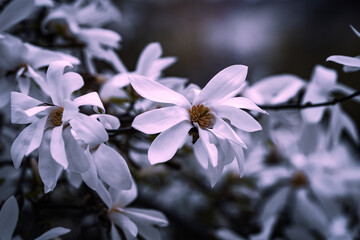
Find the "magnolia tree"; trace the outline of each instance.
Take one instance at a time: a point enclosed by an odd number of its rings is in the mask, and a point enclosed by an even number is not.
[[[360,167],[356,148],[359,144],[358,132],[353,121],[341,107],[341,102],[348,100],[360,102],[360,92],[338,82],[336,71],[319,65],[314,67],[313,73],[308,82],[294,75],[286,74],[267,77],[251,85],[246,80],[248,67],[239,63],[228,67],[218,73],[202,88],[179,77],[165,77],[161,72],[175,62],[175,57],[163,57],[160,43],[149,43],[141,53],[134,70],[128,70],[118,55],[121,38],[118,33],[101,27],[109,23],[118,21],[120,14],[110,1],[100,0],[85,1],[81,0],[64,3],[47,0],[14,0],[2,2],[0,17],[1,132],[0,187],[0,239],[162,239],[352,239],[359,238],[360,205],[358,199],[360,192]],[[360,70],[360,58],[337,55],[326,59],[342,65],[345,72]],[[111,68],[103,68],[99,62],[107,63]],[[334,93],[340,93],[342,97],[334,98]],[[360,37],[360,33],[353,27],[354,33]]]

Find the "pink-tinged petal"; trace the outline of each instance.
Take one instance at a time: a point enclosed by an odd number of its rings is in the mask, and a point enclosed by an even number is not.
[[[214,134],[212,132],[205,130],[200,129],[202,128],[198,128],[199,134],[199,139],[202,143],[203,144],[203,148],[205,149],[208,156],[208,160],[209,158],[212,165],[213,167],[217,166],[218,162],[218,152],[216,147],[215,144],[210,142],[210,134]]]
[[[225,97],[229,94],[241,87],[245,80],[247,73],[247,67],[243,65],[235,65],[228,67],[220,72],[212,78],[202,90],[198,96],[194,99],[194,105],[207,102],[208,103],[217,101]]]
[[[219,153],[219,159],[221,159],[222,164],[225,166],[231,163],[232,163],[235,158],[234,148],[237,147],[241,148],[241,146],[237,144],[231,144],[231,141],[230,141],[226,139],[217,138],[218,143],[219,141],[220,147],[218,147]],[[235,146],[232,146],[233,145]]]
[[[281,91],[271,98],[270,103],[273,104],[279,104],[287,102],[290,99],[296,96],[301,89],[305,86],[305,82],[299,79],[296,82],[295,79],[292,83],[288,83],[287,85],[283,87]]]
[[[154,210],[143,209],[135,208],[127,208],[123,210],[124,214],[126,215],[132,220],[136,223],[144,224],[148,224],[155,225],[160,227],[164,227],[168,225],[168,221],[164,214],[158,211]]]
[[[63,167],[56,162],[55,161],[51,156],[50,149],[50,140],[51,132],[47,130],[44,135],[42,143],[40,146],[39,151],[39,159],[38,163],[39,171],[40,176],[45,186],[44,185],[45,191],[46,193],[53,190],[55,187],[58,179],[63,169]]]
[[[63,131],[63,126],[57,126],[59,127],[55,127],[52,131],[52,134],[50,144],[50,149],[52,158],[63,167],[66,169],[68,168],[68,160],[66,156],[65,145],[64,140],[62,135]]]
[[[87,157],[89,164],[89,168],[86,172],[82,173],[81,174],[83,180],[88,186],[94,190],[96,190],[98,186],[99,180],[96,166],[93,158],[88,148],[85,151],[85,156]]]
[[[17,224],[17,223],[19,212],[18,204],[14,196],[10,196],[5,202],[2,207],[0,211],[0,239],[5,240],[11,240],[12,238],[13,233]]]
[[[325,89],[325,93],[323,94],[326,94],[326,91],[335,85],[337,80],[337,72],[333,69],[327,68],[320,65],[316,65],[312,73],[311,80],[311,82],[316,84],[318,88],[324,92]]]
[[[98,188],[97,186],[96,191],[99,196],[106,205],[108,209],[111,209],[113,205],[113,200],[112,202],[111,196],[109,192],[105,187],[103,183],[100,180],[98,183]]]
[[[183,121],[189,121],[189,114],[187,110],[181,107],[177,106],[169,106],[171,107],[166,107],[158,109],[151,110],[141,114],[136,117],[132,123],[132,127],[147,134],[153,134],[165,131],[166,130]]]
[[[152,101],[164,103],[170,103],[187,108],[191,107],[190,103],[187,98],[180,94],[160,84],[145,77],[138,75],[130,75],[129,78],[132,86],[139,95]]]
[[[120,126],[120,122],[118,118],[114,116],[107,114],[94,114],[90,116],[96,119],[102,123],[105,129],[118,129]]]
[[[73,92],[80,89],[84,84],[83,78],[82,78],[80,74],[73,72],[68,72],[64,74],[62,78],[61,89],[58,90],[63,92],[61,93],[63,99],[70,99]]]
[[[49,106],[39,106],[37,107],[31,108],[23,112],[29,117],[33,117],[33,116],[46,110],[50,110],[49,109],[54,107]]]
[[[157,80],[162,75],[162,71],[177,61],[176,57],[163,57],[165,58],[160,58],[156,60],[144,75],[150,78],[151,79]]]
[[[110,214],[110,218],[123,232],[127,240],[128,239],[135,239],[135,235],[136,237],[138,233],[138,229],[135,223],[129,219],[130,218],[126,216],[121,213],[115,212],[114,212]]]
[[[224,105],[233,107],[238,108],[250,110],[259,112],[267,114],[267,112],[258,107],[255,103],[250,100],[250,99],[242,97],[236,97],[232,98],[228,98],[221,100],[215,104],[218,105]]]
[[[155,138],[150,147],[148,153],[148,157],[151,164],[155,164],[164,162],[170,160],[175,154],[177,150],[181,147],[185,140],[188,134],[188,131],[193,127],[188,121],[184,121],[177,124],[165,131]]]
[[[326,61],[332,61],[346,66],[355,67],[360,67],[360,59],[355,57],[344,56],[338,55],[334,55],[327,58]]]
[[[216,117],[216,121],[215,124],[212,129],[208,129],[211,131],[215,134],[218,138],[225,139],[229,140],[241,146],[246,149],[247,148],[245,144],[235,132],[225,121],[218,117]]]
[[[193,144],[194,153],[196,157],[196,158],[201,166],[205,169],[209,168],[208,167],[208,156],[207,156],[205,148],[203,146],[202,141],[198,139],[195,144]]]
[[[303,118],[306,122],[311,124],[315,124],[320,122],[324,114],[324,113],[327,108],[325,107],[318,107],[314,108],[307,108],[302,110],[301,113],[301,114]]]
[[[57,61],[51,63],[48,68],[46,75],[47,82],[49,86],[50,96],[54,105],[61,106],[63,105],[63,92],[61,91],[63,83],[62,83],[64,72],[65,67],[72,67],[72,66],[69,62],[61,61]]]
[[[37,122],[36,128],[30,144],[28,149],[27,150],[26,155],[28,155],[29,154],[40,146],[43,137],[43,133],[44,133],[47,120],[47,116],[45,117],[44,117],[38,121]]]
[[[92,92],[81,96],[74,99],[73,102],[77,107],[86,105],[95,106],[101,109],[102,112],[105,112],[105,110],[101,100],[97,92]]]
[[[126,162],[124,158],[117,152],[112,148],[104,144],[100,144],[93,154],[93,158],[99,175],[103,181],[107,183],[111,187],[119,189],[130,189],[132,185],[131,175]]]
[[[66,122],[77,117],[79,112],[79,110],[78,108],[72,101],[68,100],[64,100],[63,105],[63,112],[62,121],[65,122]]]
[[[37,122],[34,122],[24,129],[18,136],[14,141],[11,147],[10,151],[11,155],[15,168],[19,168],[21,164],[22,160],[26,153],[28,148],[29,148],[30,144],[36,130],[37,124]]]
[[[156,42],[148,44],[142,52],[137,63],[136,69],[136,73],[140,75],[146,76],[147,73],[151,68],[153,64],[162,54],[162,49],[160,44]]]
[[[0,15],[0,32],[7,30],[11,27],[28,17],[35,8],[34,1],[32,0],[15,0],[6,5],[6,6],[2,11]]]
[[[33,121],[34,118],[28,117],[29,116],[25,113],[25,111],[38,106],[39,105],[43,103],[39,101],[24,94],[16,92],[11,92],[11,117],[12,123],[23,124],[29,123]]]
[[[121,190],[110,187],[109,191],[111,196],[112,201],[113,199],[113,204],[118,206],[122,208],[126,207],[129,204],[135,200],[137,196],[137,187],[134,181],[132,183],[131,189],[127,190]]]
[[[87,171],[89,169],[90,165],[89,161],[85,154],[84,149],[80,145],[80,144],[73,136],[69,127],[68,127],[63,130],[63,140],[64,138],[66,156],[68,160],[69,166],[68,164],[69,170],[74,171],[79,173],[83,173]]]
[[[55,227],[57,228],[53,228],[35,239],[36,240],[48,240],[56,238],[62,235],[66,234],[70,232],[70,229],[65,228],[61,227]]]
[[[108,135],[104,127],[100,122],[95,119],[83,114],[79,113],[76,117],[76,118],[70,120],[70,124],[72,128],[76,133],[77,137],[82,140],[86,143],[90,145],[97,145],[104,142],[108,140]]]
[[[232,125],[244,131],[251,132],[258,131],[262,129],[261,125],[250,115],[244,111],[230,106],[218,105],[213,107],[217,115],[230,121]]]

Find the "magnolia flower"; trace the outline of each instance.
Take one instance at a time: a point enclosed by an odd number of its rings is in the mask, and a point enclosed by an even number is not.
[[[16,200],[14,196],[10,196],[3,205],[0,211],[0,239],[3,240],[11,240],[12,238],[13,233],[17,224],[18,217],[19,213],[19,208]],[[55,227],[36,238],[34,239],[37,240],[48,240],[56,238],[62,235],[66,234],[71,231],[70,230],[62,227]],[[22,239],[21,237],[17,236],[17,237],[13,239]]]
[[[32,79],[45,93],[49,94],[44,86],[45,84],[44,76],[38,72],[38,69],[49,65],[50,62],[62,60],[67,61],[73,64],[78,64],[79,60],[76,58],[69,55],[58,52],[49,51],[21,41],[21,40],[13,36],[4,33],[0,39],[0,55],[2,56],[0,59],[0,74],[2,85],[3,86],[0,92],[0,108],[6,106],[10,99],[9,93],[18,89],[23,93],[29,95]],[[17,81],[13,81],[15,77]],[[16,73],[14,74],[10,74],[8,73]]]
[[[179,78],[170,78],[160,79],[163,70],[175,62],[177,58],[171,57],[165,57],[161,58],[162,53],[162,49],[160,43],[149,43],[145,48],[140,55],[137,63],[136,68],[133,72],[128,72],[128,70],[123,71],[109,79],[102,87],[99,94],[102,100],[108,101],[112,98],[128,98],[124,90],[122,89],[130,84],[129,76],[135,74],[144,76],[152,80],[161,82],[162,84],[170,87],[169,85],[175,86],[184,83],[184,80]]]
[[[328,57],[326,61],[331,61],[344,65],[344,66],[343,70],[346,72],[351,72],[358,71],[360,68],[360,56],[353,57],[338,55],[335,55]],[[354,32],[359,38],[360,36],[360,32],[357,31],[354,27],[350,25],[350,26]]]
[[[11,96],[12,118],[12,123],[25,124],[30,123],[30,125],[23,130],[15,140],[11,148],[11,154],[15,167],[18,168],[22,161],[23,157],[28,155],[36,149],[39,149],[39,172],[48,192],[54,188],[62,168],[77,172],[82,173],[88,170],[90,166],[84,151],[77,141],[74,137],[74,133],[77,138],[89,145],[96,145],[108,140],[108,135],[101,123],[95,119],[79,112],[79,107],[85,105],[91,105],[103,111],[104,108],[97,93],[91,93],[72,99],[71,96],[73,92],[79,89],[84,85],[83,80],[79,74],[72,72],[68,72],[64,74],[64,69],[72,65],[67,62],[60,61],[51,63],[48,69],[46,77],[46,87],[51,96],[52,103],[44,103],[21,93],[12,92]]]
[[[121,229],[127,239],[135,239],[136,235],[141,235],[144,239],[155,240],[161,239],[159,231],[156,227],[165,227],[169,224],[166,218],[160,211],[144,209],[127,207],[130,203],[134,201],[137,196],[137,190],[136,185],[134,181],[130,190],[117,190],[110,187],[109,192],[101,183],[97,191],[97,192],[108,208],[108,216],[111,221],[111,236],[113,240],[118,240],[122,239],[117,231],[115,225]]]
[[[151,164],[161,163],[170,160],[174,155],[178,148],[182,146],[188,134],[192,136],[195,154],[201,166],[206,169],[210,167],[210,171],[217,175],[222,171],[223,166],[237,159],[241,175],[243,171],[242,167],[243,153],[242,149],[247,147],[230,126],[222,118],[228,119],[232,125],[239,129],[249,132],[261,130],[260,124],[247,113],[239,108],[247,109],[262,112],[264,112],[251,101],[242,97],[234,97],[240,87],[244,83],[247,71],[247,67],[242,65],[234,65],[223,70],[210,80],[203,90],[199,91],[194,90],[193,98],[189,99],[182,95],[156,82],[141,76],[130,76],[131,84],[138,94],[150,100],[157,102],[172,104],[175,105],[149,111],[139,115],[134,120],[132,126],[141,131],[148,134],[155,134],[161,132],[151,145],[148,152],[148,157]]]

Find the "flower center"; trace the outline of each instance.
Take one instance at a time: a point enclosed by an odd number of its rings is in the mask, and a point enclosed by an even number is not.
[[[59,108],[51,112],[50,116],[51,122],[52,122],[54,126],[61,126],[63,122],[62,121],[63,112],[64,108],[62,107],[60,108]]]
[[[190,119],[192,123],[197,122],[200,128],[204,129],[209,128],[211,128],[214,124],[214,115],[211,113],[209,108],[204,106],[205,105],[199,104],[201,105],[192,106],[192,108],[187,111],[189,111]]]
[[[293,187],[297,188],[304,187],[308,185],[308,181],[307,177],[303,172],[299,171],[297,171],[293,176],[291,180],[291,183]]]

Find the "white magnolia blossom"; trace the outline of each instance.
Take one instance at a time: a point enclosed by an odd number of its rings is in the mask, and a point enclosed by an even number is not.
[[[165,227],[169,224],[166,218],[161,212],[154,210],[129,207],[127,206],[137,198],[137,188],[134,181],[130,190],[118,190],[110,187],[108,191],[101,183],[97,191],[97,192],[108,208],[108,216],[111,221],[111,240],[118,240],[122,239],[115,226],[115,225],[121,229],[127,239],[135,239],[137,235],[141,235],[144,239],[151,240],[159,240],[161,239],[158,227]]]
[[[260,112],[264,112],[251,101],[242,97],[234,97],[242,86],[245,80],[247,72],[247,67],[242,65],[233,65],[223,70],[210,80],[210,82],[200,91],[193,90],[193,99],[189,99],[182,95],[156,82],[141,76],[130,76],[131,84],[138,94],[150,100],[157,102],[172,104],[175,105],[149,111],[139,115],[134,120],[132,126],[141,131],[148,134],[155,134],[161,132],[151,145],[148,152],[148,157],[151,164],[161,163],[170,160],[175,154],[178,148],[182,146],[188,135],[192,135],[195,155],[200,164],[203,168],[208,169],[210,174],[211,184],[214,185],[221,174],[224,166],[230,163],[235,159],[238,161],[239,168],[241,176],[243,173],[243,152],[242,148],[247,148],[244,143],[230,126],[222,118],[228,119],[232,125],[239,129],[249,132],[261,130],[260,124],[252,117],[241,108]]]
[[[352,72],[360,70],[360,56],[352,57],[340,55],[334,55],[327,58],[327,61],[331,61],[344,65],[344,66],[343,70],[346,72]],[[356,35],[360,38],[360,32],[357,31],[354,27],[350,25],[350,26]]]
[[[72,99],[72,93],[83,86],[83,80],[79,74],[72,72],[64,73],[64,69],[71,66],[71,63],[60,61],[51,63],[48,69],[46,77],[46,85],[42,86],[50,93],[52,103],[44,103],[21,93],[12,92],[11,97],[11,113],[12,123],[23,124],[30,124],[19,135],[14,142],[11,148],[11,155],[15,167],[18,168],[22,161],[23,157],[28,155],[36,149],[39,149],[39,169],[40,175],[45,185],[46,191],[52,190],[55,186],[57,180],[63,168],[82,173],[88,170],[90,165],[83,149],[77,141],[74,136],[91,146],[100,144],[108,140],[108,135],[101,123],[95,119],[79,112],[79,106],[91,105],[103,111],[105,110],[97,93],[91,93]]]
[[[14,238],[12,236],[18,221],[19,209],[18,204],[14,196],[10,196],[5,202],[2,207],[0,211],[0,240],[10,240]],[[56,238],[62,235],[67,234],[71,230],[61,227],[56,227],[51,229],[35,239],[36,240],[48,240]],[[23,238],[17,236],[13,239],[21,240]]]
[[[90,73],[93,74],[97,73],[93,60],[95,58],[104,60],[113,65],[114,68],[119,71],[124,71],[124,67],[121,61],[117,56],[114,50],[119,48],[119,42],[121,41],[121,37],[118,33],[108,29],[99,28],[102,26],[120,18],[120,14],[112,4],[110,1],[99,1],[87,3],[85,0],[78,0],[71,4],[63,4],[52,10],[43,21],[43,29],[55,31],[60,28],[62,32],[60,34],[76,39],[80,42],[85,44],[84,52],[85,58],[85,63]]]

